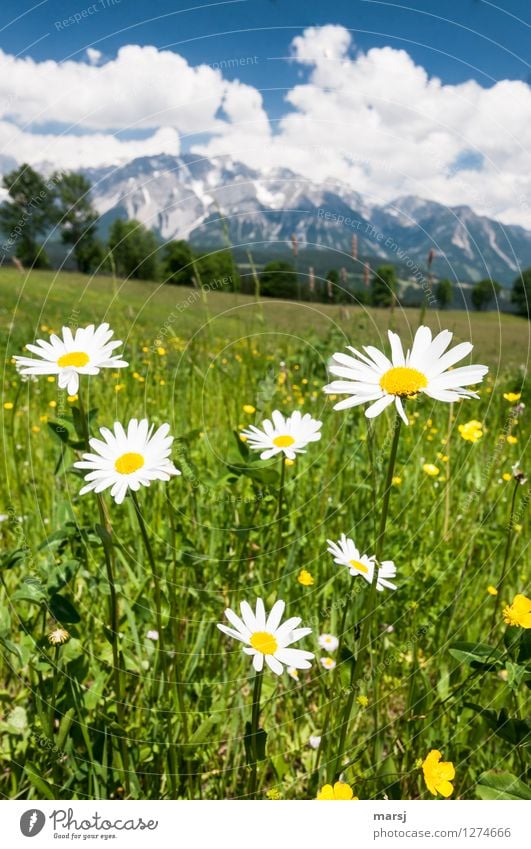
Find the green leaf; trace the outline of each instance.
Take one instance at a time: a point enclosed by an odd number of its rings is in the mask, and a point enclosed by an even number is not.
[[[57,422],[47,422],[48,426],[52,432],[63,444],[67,445],[70,439],[70,435],[69,431],[65,426],[60,424]]]
[[[53,594],[49,600],[49,607],[50,611],[56,620],[61,623],[77,623],[81,621],[81,618],[75,607],[68,597],[57,594]]]
[[[505,708],[497,714],[495,710],[490,710],[484,709],[480,706],[473,703],[465,702],[464,705],[475,712],[483,718],[491,730],[499,737],[512,745],[526,745],[530,742],[531,736],[531,730],[529,724],[523,720],[510,718]]]
[[[267,734],[264,729],[258,728],[255,736],[252,734],[251,723],[247,721],[245,728],[244,744],[246,755],[246,760],[248,765],[254,764],[253,741],[253,737],[256,736],[256,758],[257,762],[262,761],[266,759],[266,750]]]
[[[476,792],[479,798],[483,800],[531,800],[531,789],[515,776],[507,772],[500,772],[488,771],[480,775],[476,788]]]
[[[503,654],[493,647],[487,644],[467,642],[454,642],[449,648],[449,652],[453,657],[471,667],[477,669],[493,670],[502,665],[503,658]]]
[[[28,556],[28,549],[22,548],[18,548],[6,552],[1,556],[0,563],[2,569],[11,569],[21,565]]]
[[[36,604],[41,604],[46,597],[46,593],[45,589],[39,580],[31,577],[27,577],[23,581],[20,587],[12,594],[11,599],[14,601],[25,601]]]
[[[527,663],[531,658],[531,629],[523,629],[520,639],[520,644],[519,651],[517,659],[519,664]]]
[[[244,461],[249,461],[250,450],[246,442],[241,439],[238,431],[233,431],[237,446],[239,452]]]
[[[30,782],[37,790],[40,798],[46,798],[51,800],[55,799],[56,794],[49,783],[43,778],[37,766],[29,762],[25,763],[24,770]]]
[[[199,726],[192,735],[189,741],[189,746],[186,747],[186,751],[189,751],[189,747],[201,745],[206,740],[210,733],[217,723],[216,718],[211,716],[206,718]]]

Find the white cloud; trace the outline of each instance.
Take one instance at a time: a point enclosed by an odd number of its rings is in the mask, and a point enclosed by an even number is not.
[[[531,90],[524,82],[505,80],[486,88],[473,81],[447,86],[414,63],[406,51],[385,47],[355,53],[350,33],[343,26],[310,27],[292,41],[292,61],[300,65],[306,79],[285,94],[290,108],[278,123],[270,124],[259,90],[242,82],[225,80],[221,72],[204,65],[191,67],[181,55],[153,47],[125,46],[112,61],[88,52],[86,62],[41,62],[0,53],[0,154],[37,164],[45,159],[57,166],[74,167],[119,163],[140,155],[179,151],[179,137],[207,134],[207,142],[196,142],[192,149],[210,156],[227,154],[257,169],[286,167],[312,180],[339,179],[377,202],[389,201],[400,195],[414,194],[450,205],[468,204],[478,212],[531,227],[531,171],[528,151],[531,146]],[[127,129],[152,131],[140,141],[123,141],[112,134]],[[59,122],[65,132],[51,136],[41,129],[48,122]],[[93,135],[73,136],[71,124]]]

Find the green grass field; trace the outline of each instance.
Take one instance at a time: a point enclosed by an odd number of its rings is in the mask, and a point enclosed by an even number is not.
[[[434,749],[455,766],[453,798],[530,798],[527,721],[531,628],[505,625],[502,612],[517,594],[526,594],[526,526],[530,484],[514,482],[512,466],[524,463],[529,434],[525,376],[529,352],[529,322],[509,315],[427,311],[425,324],[454,331],[454,342],[473,341],[471,362],[488,364],[490,373],[479,389],[480,398],[449,405],[420,396],[407,404],[411,425],[401,429],[382,558],[395,561],[397,590],[372,595],[370,585],[333,562],[325,540],[351,536],[362,553],[375,553],[393,430],[393,414],[384,412],[370,427],[361,407],[337,413],[323,391],[330,357],[347,346],[373,345],[388,353],[387,328],[395,329],[408,347],[419,322],[418,310],[371,310],[253,299],[246,296],[48,272],[24,276],[5,269],[0,274],[4,396],[2,428],[4,480],[0,496],[2,565],[0,712],[1,744],[0,792],[4,798],[206,798],[313,799],[321,786],[341,777],[360,799],[432,799],[419,764]],[[113,534],[105,533],[94,494],[79,495],[83,479],[73,465],[83,451],[79,401],[58,390],[55,378],[22,382],[11,359],[29,343],[54,331],[108,320],[130,366],[80,381],[92,431],[137,417],[171,425],[174,463],[183,475],[138,491],[148,540],[146,548],[131,497],[121,505],[102,495]],[[254,670],[240,645],[217,630],[226,609],[259,596],[269,609],[277,598],[313,632],[299,644],[316,655],[311,668],[295,678],[264,671],[258,717]],[[259,423],[274,410],[308,412],[323,422],[322,437],[291,465],[261,460],[237,436],[242,427]],[[482,423],[482,435],[474,443],[464,440],[458,428],[472,419]],[[113,635],[108,558],[113,562],[118,621]],[[341,638],[341,649],[327,653],[316,640],[324,632]],[[51,646],[47,634],[59,626],[71,634],[65,645]],[[146,636],[157,627],[157,604],[164,644]],[[328,656],[338,663],[327,670],[319,659]],[[299,581],[301,569],[310,573],[313,583]],[[283,507],[279,512],[279,491],[285,476]]]

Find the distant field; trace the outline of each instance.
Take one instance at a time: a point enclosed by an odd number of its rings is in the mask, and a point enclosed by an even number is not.
[[[1,333],[4,338],[11,321],[15,320],[18,331],[24,330],[28,340],[37,335],[40,323],[58,329],[70,316],[74,324],[106,320],[119,329],[126,325],[132,333],[135,327],[148,334],[147,345],[157,332],[183,337],[208,331],[213,338],[260,332],[325,337],[344,335],[352,345],[375,343],[390,326],[402,334],[417,329],[419,309],[397,309],[392,316],[389,310],[262,299],[258,305],[252,297],[223,291],[211,291],[203,295],[195,289],[137,281],[113,281],[108,277],[90,278],[76,273],[35,272],[26,277],[12,269],[0,269],[0,299]],[[530,348],[530,323],[524,319],[496,312],[470,313],[463,311],[440,311],[428,309],[424,321],[433,329],[446,326],[455,333],[456,340],[470,339],[475,345],[474,355],[496,372],[501,368],[523,367],[528,361]],[[281,347],[279,337],[271,337],[272,354]]]

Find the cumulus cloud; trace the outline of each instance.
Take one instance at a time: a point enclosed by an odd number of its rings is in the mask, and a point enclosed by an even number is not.
[[[290,60],[300,66],[303,80],[286,93],[287,110],[279,122],[270,123],[259,90],[238,80],[225,80],[220,70],[203,65],[192,67],[177,53],[133,45],[123,46],[113,60],[87,53],[87,62],[41,62],[0,53],[0,154],[37,164],[45,159],[57,166],[74,167],[119,163],[137,156],[163,152],[176,153],[183,135],[189,136],[194,151],[209,156],[228,155],[260,170],[286,167],[312,180],[337,179],[379,204],[410,193],[451,205],[468,204],[478,212],[531,227],[531,174],[528,151],[531,145],[531,90],[524,82],[505,80],[486,88],[473,81],[448,86],[415,63],[405,50],[386,47],[356,52],[349,30],[337,25],[309,28],[292,40]],[[47,122],[58,122],[65,130],[50,137],[45,130]],[[123,130],[143,130],[141,140],[123,140]],[[72,133],[72,125],[86,133],[80,137]]]

